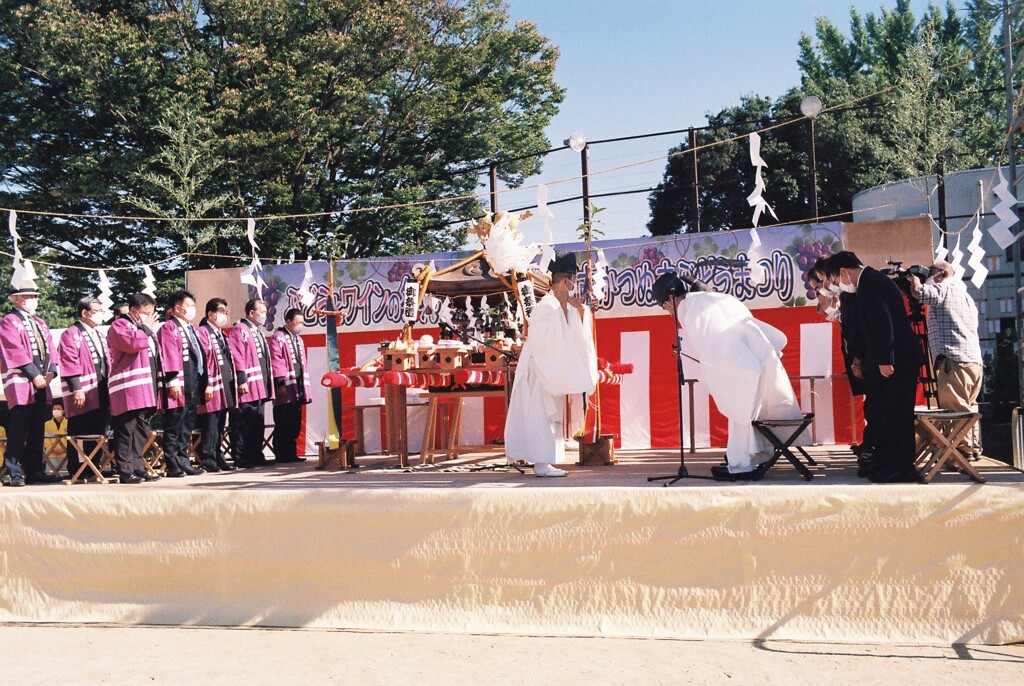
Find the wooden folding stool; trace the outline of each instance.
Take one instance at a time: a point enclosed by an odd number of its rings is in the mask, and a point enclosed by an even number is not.
[[[148,439],[141,452],[141,458],[147,471],[151,474],[165,475],[166,468],[163,449],[161,445],[163,436],[163,431],[151,431]],[[152,448],[154,457],[148,460],[147,455]]]
[[[68,460],[67,452],[68,448],[65,434],[44,434],[44,441],[49,440],[51,441],[44,451],[43,458],[43,466],[45,471],[49,471],[55,476],[59,476],[62,470],[66,467]],[[63,449],[63,454],[54,455],[59,449]]]
[[[957,448],[960,442],[966,437],[981,418],[981,413],[937,410],[915,412],[915,428],[917,432],[917,445],[916,466],[920,470],[923,482],[928,483],[945,466],[949,466],[969,476],[977,483],[985,483],[985,479]]]
[[[87,467],[91,470],[99,483],[108,483],[108,479],[101,473],[112,461],[114,456],[108,445],[108,438],[104,435],[99,434],[95,435],[70,435],[66,437],[68,447],[78,453],[80,460],[80,465],[76,472],[63,482],[69,485],[78,483]],[[87,452],[84,446],[85,442],[94,442],[92,450]],[[95,461],[99,452],[99,465]]]

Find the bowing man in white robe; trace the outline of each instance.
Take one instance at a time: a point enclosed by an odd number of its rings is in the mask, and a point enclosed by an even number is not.
[[[727,468],[712,467],[712,475],[724,479],[751,478],[759,464],[769,459],[773,452],[769,443],[756,432],[750,423],[756,419],[798,419],[803,416],[788,376],[781,362],[781,352],[788,340],[780,330],[754,318],[746,306],[729,294],[693,290],[659,297],[656,283],[655,294],[662,307],[671,313],[674,306],[677,310],[682,336],[699,362],[698,381],[706,385],[718,408],[728,418]],[[658,278],[674,277],[679,281],[675,274],[668,274]]]
[[[566,472],[551,465],[564,460],[564,409],[567,396],[593,392],[597,381],[597,363],[592,331],[591,313],[579,299],[569,296],[577,269],[574,253],[564,253],[551,262],[551,288],[534,308],[529,318],[528,336],[518,361],[505,427],[505,448],[508,462],[523,460],[534,463],[534,475],[548,477],[566,476]]]

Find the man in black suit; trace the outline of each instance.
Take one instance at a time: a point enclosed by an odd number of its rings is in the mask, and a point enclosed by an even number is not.
[[[868,422],[878,424],[871,434],[874,445],[874,466],[868,477],[877,483],[919,482],[919,476],[914,467],[915,445],[914,412],[921,352],[908,318],[903,297],[893,281],[875,269],[864,266],[854,253],[842,250],[828,259],[826,273],[844,292],[856,296],[843,303],[844,309],[853,310],[857,313],[862,347],[862,369],[867,401],[874,407]],[[844,318],[851,313],[844,311]]]

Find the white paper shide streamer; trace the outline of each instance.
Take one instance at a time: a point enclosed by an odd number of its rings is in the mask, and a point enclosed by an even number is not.
[[[950,252],[948,261],[954,270],[954,278],[961,279],[964,274],[964,269],[962,265],[964,254],[960,247],[961,236],[957,235],[956,241],[953,248]]]
[[[313,277],[311,263],[311,259],[308,257],[304,264],[304,277],[297,291],[301,304],[306,307],[311,306],[315,300],[315,294],[309,289],[313,282]]]
[[[778,218],[771,206],[764,200],[763,193],[766,188],[763,178],[762,170],[768,166],[760,155],[761,139],[758,133],[751,133],[749,137],[750,155],[751,164],[755,167],[755,186],[753,191],[747,198],[748,204],[755,209],[752,220],[753,227],[757,227],[762,214],[766,209],[777,221]]]
[[[548,264],[555,258],[554,241],[552,232],[550,226],[550,221],[554,216],[548,206],[548,187],[544,184],[539,184],[537,190],[537,212],[543,218],[544,234],[543,241],[541,245],[540,261],[538,266],[541,273],[546,272]]]
[[[595,301],[600,301],[604,300],[606,294],[609,265],[605,256],[603,249],[599,248],[596,251],[597,258],[594,263],[592,279],[592,288]]]
[[[33,289],[37,288],[35,281],[37,276],[30,260],[22,260],[19,244],[20,236],[16,230],[17,216],[15,210],[9,210],[9,230],[13,241],[14,253],[12,266],[13,270],[12,274],[11,285],[13,289]]]
[[[112,306],[113,308],[112,291],[109,280],[104,269],[98,271],[98,282],[99,294],[98,299],[102,307],[100,318],[104,323],[113,317]]]
[[[1003,175],[1001,167],[997,168],[998,182],[992,189],[992,193],[998,197],[1000,202],[993,207],[993,212],[998,218],[997,222],[988,229],[989,234],[996,242],[1003,251],[1018,240],[1021,234],[1015,235],[1009,229],[1019,221],[1015,209],[1018,201],[1010,191],[1008,183]]]
[[[145,266],[144,270],[143,287],[141,291],[154,298],[156,297],[156,281],[151,269],[149,266]]]
[[[249,266],[244,269],[240,275],[240,282],[255,287],[257,297],[262,297],[263,291],[266,286],[265,282],[262,276],[263,270],[262,266],[257,254],[258,246],[255,240],[255,220],[248,217],[246,234],[252,250],[252,260]]]
[[[757,229],[755,228],[750,230],[751,245],[748,251],[748,269],[750,280],[753,285],[760,285],[766,282],[768,277],[767,270],[760,263],[760,259],[762,255],[762,244]]]
[[[989,271],[983,264],[986,253],[981,244],[982,240],[982,232],[980,226],[980,208],[979,211],[975,216],[975,223],[972,232],[972,237],[967,247],[967,251],[969,256],[967,263],[973,270],[971,281],[976,288],[980,288],[986,279]]]

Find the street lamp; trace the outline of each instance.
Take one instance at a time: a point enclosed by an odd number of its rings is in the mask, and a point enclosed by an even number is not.
[[[818,221],[817,181],[816,174],[815,129],[814,121],[823,108],[821,101],[816,96],[808,96],[800,102],[800,112],[808,119],[808,140],[810,173],[809,200],[813,209],[815,222]]]

